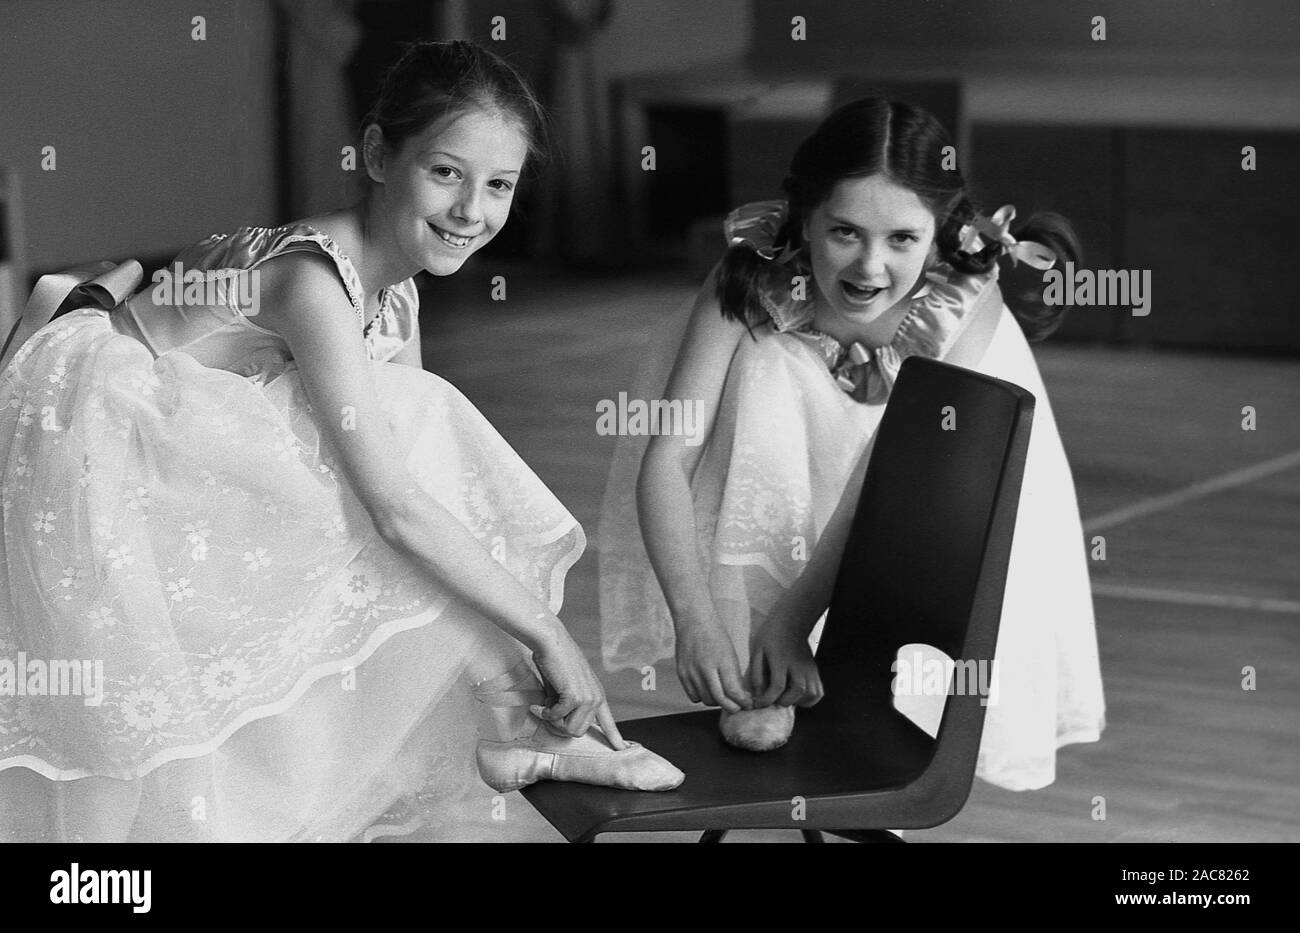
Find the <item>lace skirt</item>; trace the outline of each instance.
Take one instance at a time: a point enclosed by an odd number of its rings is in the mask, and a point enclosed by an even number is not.
[[[748,664],[751,637],[805,565],[845,489],[848,476],[879,425],[885,406],[856,403],[836,384],[818,354],[803,340],[768,330],[755,341],[742,340],[731,363],[717,417],[691,482],[699,554],[719,618],[731,634],[743,667]],[[988,710],[977,775],[998,786],[1017,790],[1041,787],[1054,781],[1056,748],[1067,743],[1097,741],[1104,724],[1104,707],[1086,554],[1073,481],[1050,405],[1033,357],[1011,313],[1004,309],[992,342],[977,370],[1021,385],[1036,395],[1037,403],[1006,589],[997,653],[998,691]],[[603,655],[607,668],[640,668],[673,657],[674,636],[666,601],[646,556],[637,515],[635,485],[646,438],[621,438],[607,485],[599,530]],[[650,352],[635,389],[651,399],[662,394],[681,330],[680,323],[661,347]],[[937,729],[944,697],[899,695],[894,705],[933,735]],[[903,646],[899,656],[922,667],[945,656],[929,646]]]
[[[462,683],[466,668],[505,671],[524,650],[380,539],[315,425],[296,366],[281,359],[248,376],[204,366],[182,351],[155,358],[141,342],[115,329],[108,313],[88,308],[58,318],[27,341],[0,378],[0,748],[0,838],[57,840],[106,836],[136,840],[339,840],[367,838],[455,820],[458,799],[493,799],[472,768],[478,718]],[[562,605],[564,576],[586,546],[582,528],[470,403],[443,379],[410,366],[374,361],[374,379],[397,443],[413,476],[516,577],[556,611]]]

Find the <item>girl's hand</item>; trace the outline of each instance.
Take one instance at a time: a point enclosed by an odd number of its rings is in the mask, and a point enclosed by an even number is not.
[[[755,706],[784,705],[813,706],[825,695],[816,663],[806,636],[800,636],[788,626],[769,619],[753,642],[749,678],[755,697]]]
[[[689,698],[694,702],[721,707],[729,712],[752,708],[753,700],[741,674],[738,657],[730,638],[717,622],[711,621],[689,626],[679,626],[676,643],[677,674]]]
[[[584,735],[594,722],[605,735],[614,749],[621,750],[627,747],[616,725],[608,705],[602,685],[581,651],[566,631],[562,632],[552,643],[534,652],[533,659],[542,677],[548,700],[546,707],[533,707],[533,711],[556,731],[575,737]]]

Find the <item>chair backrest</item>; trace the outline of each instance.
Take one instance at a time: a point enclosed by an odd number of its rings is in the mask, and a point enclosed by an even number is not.
[[[1034,396],[1018,386],[959,367],[914,356],[903,363],[880,425],[840,567],[817,658],[827,696],[816,709],[828,715],[877,715],[892,705],[892,666],[900,647],[912,643],[932,645],[959,662],[992,662],[1034,408]],[[950,694],[940,727],[940,739],[958,705],[964,708],[962,728],[982,729],[984,705],[977,703],[954,704]]]

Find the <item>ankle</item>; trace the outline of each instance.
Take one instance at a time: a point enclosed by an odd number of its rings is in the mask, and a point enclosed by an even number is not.
[[[481,680],[471,686],[471,694],[488,709],[497,741],[510,741],[531,734],[530,725],[536,726],[529,710],[530,705],[546,702],[541,682],[528,659],[523,659],[501,675]]]
[[[507,742],[526,737],[536,728],[536,720],[531,716],[527,707],[494,707],[489,709],[492,726],[493,738],[497,741]]]

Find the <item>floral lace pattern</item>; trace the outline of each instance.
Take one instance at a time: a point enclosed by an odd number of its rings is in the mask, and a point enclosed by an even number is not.
[[[26,341],[0,377],[0,631],[0,661],[23,670],[19,687],[0,664],[0,838],[77,839],[82,829],[22,774],[33,772],[58,783],[95,774],[118,779],[141,793],[132,839],[354,838],[385,811],[418,808],[428,820],[469,785],[478,723],[467,697],[452,703],[467,665],[510,667],[522,650],[379,536],[316,423],[296,366],[274,334],[215,313],[192,320],[213,330],[182,335],[209,363],[185,351],[157,351],[106,311],[83,309],[64,314]],[[458,390],[430,372],[386,362],[414,333],[418,299],[409,280],[393,288],[366,339],[382,414],[414,480],[526,588],[558,612],[566,573],[586,547],[582,528]],[[332,257],[354,296],[355,271],[328,238],[293,228],[254,228],[207,240],[181,255],[189,267],[247,267],[285,247],[319,249]],[[95,691],[52,690],[52,681],[27,670],[74,661],[101,667]],[[194,800],[214,808],[202,821],[189,812]],[[121,809],[110,794],[92,820]]]
[[[218,740],[250,713],[284,700],[305,679],[346,667],[384,625],[437,617],[449,597],[378,538],[313,421],[294,369],[267,383],[200,366],[182,353],[152,360],[142,346],[113,334],[103,312],[88,309],[65,315],[31,340],[1,382],[4,539],[0,557],[11,572],[0,584],[0,655],[103,660],[106,701],[89,707],[78,697],[29,698],[16,705],[0,695],[0,759],[35,759],[42,772],[131,776]],[[524,583],[558,607],[563,571],[581,548],[577,524],[460,393],[435,375],[390,364],[375,371],[386,416],[407,451],[411,474]]]

